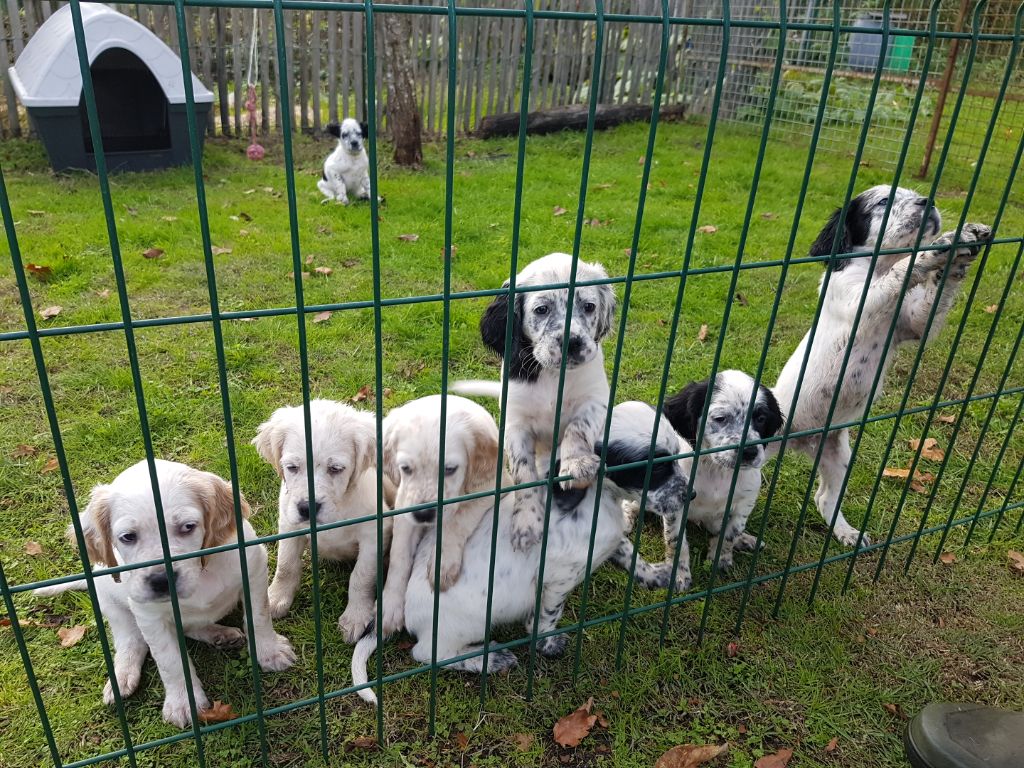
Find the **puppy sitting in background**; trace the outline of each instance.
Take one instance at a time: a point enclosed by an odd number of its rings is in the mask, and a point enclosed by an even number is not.
[[[573,307],[568,307],[568,288],[517,293],[513,303],[512,338],[507,401],[505,447],[513,482],[520,483],[541,480],[548,469],[537,467],[540,456],[550,456],[552,446],[557,444],[563,473],[571,476],[568,487],[585,487],[595,480],[600,462],[592,449],[600,436],[608,406],[609,390],[600,341],[611,331],[616,297],[608,284],[576,286]],[[539,486],[517,491],[511,523],[512,544],[517,551],[525,552],[540,540],[544,515],[544,492]],[[553,253],[529,263],[517,276],[516,287],[568,283],[573,259],[569,254]],[[480,323],[482,339],[488,347],[504,357],[508,302],[506,295],[498,295],[484,313]],[[482,381],[455,381],[451,391],[463,394],[501,397],[501,383]],[[561,414],[557,436],[553,431],[567,313],[570,319]],[[601,264],[578,261],[577,280],[582,283],[609,277]]]
[[[348,117],[340,124],[332,123],[327,126],[326,132],[338,139],[337,147],[325,160],[321,179],[316,184],[325,197],[323,204],[335,200],[345,205],[349,203],[349,194],[365,200],[370,198],[370,181],[368,171],[369,164],[363,141],[367,136],[367,125]]]
[[[280,540],[275,576],[269,590],[271,611],[275,618],[286,615],[293,601],[302,576],[302,556],[309,543],[310,512],[308,472],[314,473],[315,517],[318,526],[338,521],[369,517],[365,522],[317,532],[318,558],[355,562],[349,582],[347,607],[338,620],[338,628],[347,642],[355,642],[373,617],[376,579],[377,536],[376,423],[373,415],[330,400],[311,400],[310,404],[313,468],[307,467],[303,410],[302,406],[278,408],[259,428],[253,443],[263,459],[273,466],[280,479],[278,533],[304,531],[308,533]],[[391,517],[384,518],[385,549],[390,538]]]
[[[383,422],[384,470],[397,487],[394,508],[399,509],[437,501],[440,395],[433,395],[414,400],[391,411]],[[498,432],[493,417],[479,404],[451,394],[446,403],[444,494],[446,499],[494,488],[497,459]],[[420,538],[434,530],[437,509],[432,507],[395,517],[387,580],[384,587],[384,615],[383,634],[387,636],[403,628],[405,595]],[[445,506],[443,513],[440,591],[445,591],[453,585],[461,573],[466,542],[486,512],[493,508],[493,494]],[[435,549],[430,543],[425,572],[419,574],[433,589],[435,574]],[[434,543],[433,534],[426,537]]]
[[[110,626],[115,650],[114,669],[121,697],[131,696],[138,687],[146,654],[152,653],[165,689],[163,720],[184,729],[192,720],[170,598],[170,584],[164,563],[96,578],[95,585],[102,612]],[[89,559],[93,567],[109,567],[164,558],[147,462],[143,461],[123,471],[110,485],[96,485],[80,518]],[[238,542],[231,485],[216,475],[173,462],[155,460],[169,549],[172,556]],[[240,605],[243,587],[238,550],[226,550],[207,556],[175,561],[171,571],[185,636],[222,648],[233,648],[245,645],[244,630],[215,623]],[[281,671],[293,665],[296,657],[288,640],[274,631],[268,605],[266,548],[262,545],[245,547],[257,660],[264,671]],[[197,710],[207,710],[211,704],[190,662],[191,679]],[[54,595],[69,590],[87,590],[85,579],[35,590],[35,595]],[[243,520],[243,539],[250,540],[257,536],[247,520]],[[109,705],[115,702],[110,681],[104,686],[103,699]],[[250,509],[242,499],[242,514],[247,517]],[[73,528],[69,528],[69,538],[74,539]]]
[[[796,389],[810,337],[809,331],[787,362],[773,390],[786,415],[796,401],[789,430],[795,432],[824,428],[834,393],[839,389],[832,425],[860,420],[865,414],[875,377],[880,381],[874,396],[880,395],[886,373],[898,345],[922,342],[931,308],[937,303],[929,340],[940,332],[969,266],[979,252],[981,242],[990,238],[990,229],[983,224],[966,223],[954,254],[950,255],[954,232],[947,232],[931,243],[940,248],[918,252],[911,270],[909,254],[879,255],[871,271],[871,256],[834,258],[828,285],[799,393]],[[923,243],[928,243],[941,228],[941,216],[930,200],[908,189],[882,185],[866,190],[851,201],[842,220],[837,209],[810,249],[810,256],[873,251],[879,239],[883,218],[893,193],[889,218],[879,245],[884,250],[913,247],[923,226]],[[845,545],[854,546],[860,534],[841,515],[839,494],[851,459],[848,428],[827,432],[818,469],[820,481],[814,500],[826,524],[834,521],[834,536]],[[818,434],[791,439],[788,443],[813,457],[822,437]],[[890,346],[886,344],[905,278],[908,282]],[[855,338],[851,341],[854,317],[865,289],[866,295]],[[839,373],[850,342],[853,346],[842,381]],[[937,293],[948,260],[950,266],[940,298]],[[769,453],[777,452],[779,443],[773,443]],[[865,534],[860,541],[871,543]]]

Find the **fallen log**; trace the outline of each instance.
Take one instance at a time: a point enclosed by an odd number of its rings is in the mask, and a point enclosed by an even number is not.
[[[588,107],[584,105],[574,105],[532,112],[527,115],[527,133],[539,135],[565,130],[586,130],[588,121]],[[594,124],[595,129],[605,129],[629,122],[647,121],[651,119],[652,107],[648,105],[627,104],[621,105],[603,104],[596,106]],[[521,115],[516,111],[483,117],[476,131],[477,137],[484,138],[518,136]],[[667,105],[660,108],[660,118],[678,118],[684,115],[684,105]]]

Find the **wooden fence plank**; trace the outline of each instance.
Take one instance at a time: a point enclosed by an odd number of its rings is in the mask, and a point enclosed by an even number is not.
[[[337,58],[337,36],[339,17],[336,11],[328,11],[326,15],[327,53],[327,80],[328,102],[328,122],[338,122],[338,99]]]
[[[222,135],[232,135],[229,98],[228,94],[229,76],[226,61],[226,43],[225,16],[227,11],[218,7],[215,11],[217,50],[216,51],[216,62],[217,68],[216,77],[220,117],[220,128]]]
[[[322,67],[321,58],[321,32],[323,12],[314,10],[311,15],[311,33],[312,37],[311,58],[312,130],[318,134],[321,129],[321,71]]]

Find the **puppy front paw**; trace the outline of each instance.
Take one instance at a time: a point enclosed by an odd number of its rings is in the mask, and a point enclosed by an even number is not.
[[[283,594],[282,590],[276,589],[274,584],[271,584],[268,593],[269,607],[272,619],[278,619],[287,615],[293,600],[293,596]]]
[[[162,712],[163,721],[182,729],[188,727],[191,723],[191,714],[187,692],[183,690],[165,696]],[[196,708],[198,712],[210,708],[210,703],[203,691],[193,688],[196,699]]]
[[[461,574],[462,566],[460,551],[459,558],[446,552],[442,549],[441,564],[439,578],[439,586],[442,593],[455,584]],[[433,589],[435,574],[435,559],[433,553],[428,559],[426,577],[432,591]]]
[[[116,670],[116,675],[119,692],[122,699],[130,697],[137,689],[139,685],[141,677],[141,669],[133,669],[129,671]],[[103,690],[103,702],[108,706],[113,706],[115,702],[113,687],[109,679],[105,683]]]
[[[382,625],[381,637],[387,637],[396,633],[404,629],[404,601],[399,599],[390,601],[385,596],[385,600],[382,613]]]
[[[201,639],[219,650],[225,650],[241,648],[246,643],[246,634],[239,628],[220,625],[213,625],[205,630]]]
[[[537,639],[536,651],[547,658],[558,658],[563,655],[570,639],[567,634],[560,634]]]
[[[860,539],[860,547],[871,546],[872,540],[866,532],[862,533],[855,528],[847,524],[843,525],[837,524],[833,532],[834,537],[843,545],[849,547],[854,547]]]
[[[339,618],[338,623],[339,630],[346,642],[351,644],[357,642],[365,631],[367,626],[375,620],[375,613],[372,604],[368,607],[354,606],[350,603],[346,609]]]
[[[765,543],[762,539],[759,543],[756,537],[746,532],[742,532],[736,536],[733,546],[735,550],[747,552],[752,552],[764,549]]]
[[[488,673],[491,674],[507,672],[516,666],[518,662],[516,657],[509,649],[503,649],[488,653]]]
[[[296,662],[296,654],[289,640],[282,635],[276,634],[273,640],[259,644],[257,648],[258,661],[263,671],[279,672],[289,668]]]
[[[511,542],[513,550],[521,552],[527,551],[539,543],[542,531],[543,509],[535,501],[523,502],[514,506],[511,522]]]
[[[569,474],[572,479],[561,484],[564,489],[581,488],[589,487],[595,481],[600,465],[600,460],[598,456],[590,454],[568,458],[561,462],[561,474]]]

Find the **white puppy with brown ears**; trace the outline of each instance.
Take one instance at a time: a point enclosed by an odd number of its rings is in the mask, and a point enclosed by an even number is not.
[[[877,375],[880,384],[873,396],[878,398],[896,349],[903,344],[923,343],[926,325],[935,305],[934,319],[928,334],[929,340],[941,331],[970,265],[991,233],[988,225],[965,223],[954,253],[950,255],[954,232],[947,232],[933,241],[941,226],[941,216],[930,200],[909,189],[881,185],[870,188],[850,201],[844,218],[837,209],[809,250],[812,257],[872,251],[878,242],[883,250],[912,248],[919,236],[938,248],[918,252],[911,269],[910,254],[880,254],[873,266],[869,254],[833,259],[828,286],[821,282],[825,295],[813,342],[809,331],[786,363],[773,390],[785,415],[794,409],[789,432],[821,429],[827,420],[834,393],[839,392],[830,422],[835,425],[862,419]],[[820,481],[814,500],[826,524],[834,521],[833,535],[847,546],[871,541],[846,521],[840,509],[840,493],[851,457],[848,428],[791,439],[790,445],[813,456],[824,438],[818,470]],[[866,294],[855,338],[851,341],[854,320],[865,289]],[[840,382],[839,373],[851,342],[847,367]],[[896,324],[891,344],[885,343],[895,315]],[[948,261],[950,265],[940,297],[939,288]],[[806,370],[799,391],[797,385],[806,356]],[[881,229],[886,210],[891,210],[883,233]],[[770,454],[778,451],[779,443],[771,443]],[[904,281],[907,286],[896,316]]]
[[[520,484],[543,479],[548,467],[538,467],[538,457],[549,456],[557,440],[562,472],[572,477],[568,487],[586,487],[595,480],[600,463],[592,448],[601,436],[609,398],[609,388],[600,341],[611,331],[616,297],[608,284],[576,285],[573,306],[569,307],[567,287],[515,294],[506,414],[505,448],[513,481]],[[540,486],[517,491],[511,523],[512,545],[518,551],[526,551],[541,539],[545,496]],[[529,263],[516,277],[516,288],[568,283],[574,258],[567,253],[553,253]],[[504,357],[508,298],[498,294],[482,316],[480,328],[484,344]],[[464,381],[453,384],[453,393],[500,397],[501,387],[497,382]],[[557,437],[553,432],[567,313],[570,319],[561,414]],[[579,260],[576,277],[579,283],[609,278],[602,265]]]
[[[121,697],[129,697],[138,687],[145,658],[151,652],[165,688],[163,720],[183,729],[192,721],[172,609],[170,584],[164,563],[98,577],[94,582],[102,613],[110,626],[115,649],[114,668]],[[238,550],[226,550],[207,556],[175,561],[171,569],[184,635],[224,649],[245,645],[244,631],[216,623],[240,605],[245,585],[250,595],[258,663],[264,671],[280,671],[292,666],[296,657],[288,640],[273,630],[267,596],[267,551],[261,544],[245,547],[248,583],[243,586]],[[94,567],[125,565],[164,558],[147,462],[143,461],[123,471],[111,484],[94,486],[88,505],[80,517],[89,559]],[[175,556],[238,541],[231,485],[219,477],[175,462],[155,460],[170,555]],[[209,709],[209,700],[190,662],[190,673],[197,710]],[[69,590],[86,590],[86,582],[81,580],[36,590],[35,595],[53,595]],[[103,693],[105,704],[114,704],[113,688],[108,680]],[[257,537],[250,524],[243,518],[243,536],[246,541]],[[250,508],[242,499],[242,514],[247,517]]]
[[[372,518],[364,522],[317,532],[318,558],[355,562],[350,578],[347,605],[338,622],[339,630],[347,642],[355,642],[372,618],[375,599],[377,536],[376,425],[374,416],[334,401],[313,399],[310,403],[313,467],[307,467],[303,407],[280,407],[260,426],[253,442],[262,458],[273,466],[280,479],[278,533],[306,532],[280,540],[275,576],[270,586],[270,609],[275,618],[286,615],[295,597],[303,571],[302,555],[309,545],[310,511],[308,473],[313,473],[315,501],[314,509],[317,526],[365,517]],[[384,518],[385,549],[390,538],[391,519]]]

